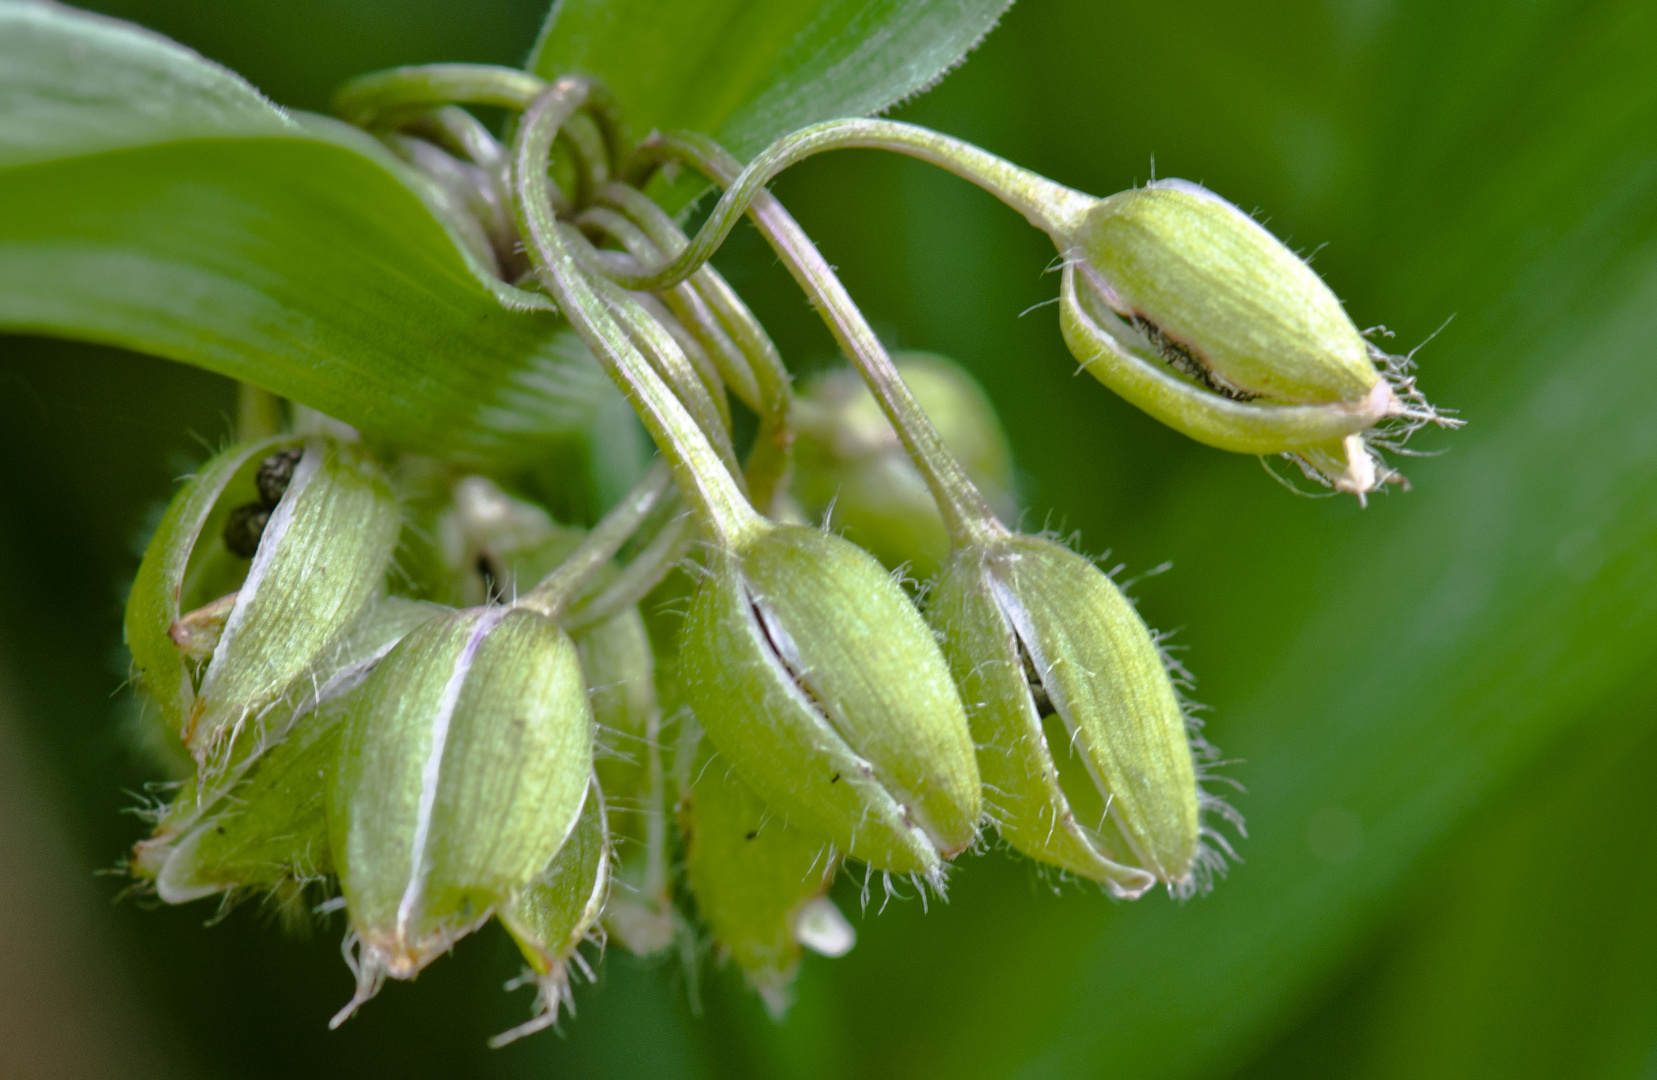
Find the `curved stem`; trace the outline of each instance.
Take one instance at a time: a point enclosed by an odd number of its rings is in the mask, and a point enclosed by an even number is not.
[[[623,499],[612,508],[559,566],[549,573],[529,592],[520,597],[512,606],[528,608],[550,618],[560,619],[597,570],[608,564],[622,546],[659,505],[670,490],[671,476],[666,466],[658,461]]]
[[[693,279],[654,294],[673,314],[687,332],[694,336],[716,370],[723,385],[728,386],[746,404],[756,408],[758,396],[754,375],[747,361],[724,330],[715,324],[712,314],[692,283]],[[629,217],[608,205],[601,204],[584,210],[576,220],[581,225],[591,224],[618,241],[637,266],[648,266],[660,261],[666,249]]]
[[[890,356],[815,245],[776,198],[762,188],[753,193],[750,211],[755,223],[813,303],[847,356],[856,364],[931,491],[954,544],[961,546],[984,544],[1006,535],[1006,531],[940,436],[895,369]],[[680,133],[655,139],[661,152],[691,165],[719,184],[734,184],[742,171],[738,161],[709,137]]]
[[[504,107],[515,110],[525,110],[548,86],[544,80],[521,70],[482,64],[436,64],[394,68],[360,76],[345,83],[332,101],[336,115],[357,126],[366,127],[385,122],[393,116],[456,103]]]
[[[577,603],[569,609],[562,622],[566,629],[573,633],[610,618],[625,608],[637,605],[674,569],[689,550],[695,538],[690,514],[682,514],[663,525],[654,538],[598,594]]]
[[[421,114],[405,125],[406,130],[438,143],[455,155],[470,159],[474,164],[493,173],[503,173],[508,164],[508,156],[505,148],[481,121],[459,105],[444,105]]]
[[[792,379],[767,333],[737,293],[712,266],[703,265],[688,280],[747,359],[755,384],[758,401],[744,399],[761,417],[761,436],[767,440],[768,452],[778,457],[777,478],[779,485],[790,463],[793,438],[789,417],[792,401]],[[613,205],[646,231],[667,254],[675,255],[690,243],[673,219],[640,191],[617,182],[601,192],[599,201]]]
[[[550,184],[544,167],[560,125],[589,99],[590,87],[582,80],[567,77],[557,80],[525,113],[514,148],[514,187],[520,224],[539,277],[580,336],[635,407],[670,466],[679,489],[690,502],[710,538],[723,546],[743,546],[772,527],[748,503],[705,434],[654,370],[581,269],[550,204]]]
[[[776,141],[726,183],[728,188],[693,241],[672,260],[643,274],[616,279],[632,289],[657,290],[682,280],[711,257],[749,206],[759,198],[768,182],[789,166],[823,151],[848,148],[882,149],[929,161],[979,186],[1019,211],[1036,227],[1050,234],[1061,249],[1069,248],[1068,235],[1097,199],[1059,184],[960,140],[913,124],[873,119],[843,119],[808,126]],[[663,156],[668,138],[658,135],[643,143],[623,176],[630,182],[639,183]]]
[[[690,279],[658,295],[671,311],[677,324],[694,337],[697,346],[709,356],[719,376],[759,417],[759,427],[745,468],[749,497],[764,511],[783,488],[792,461],[791,380],[767,334],[730,287],[710,266],[697,269]],[[599,206],[584,211],[578,221],[593,223],[620,240],[639,265],[647,265],[682,248],[688,242],[671,218],[638,190],[612,183],[601,193]]]
[[[591,285],[612,316],[629,336],[657,374],[674,392],[712,446],[729,474],[737,478],[740,473],[730,435],[728,413],[715,398],[710,386],[722,397],[724,392],[716,374],[709,369],[705,378],[674,337],[637,297],[604,277],[595,277]],[[566,225],[564,233],[572,249],[578,250],[587,242]]]

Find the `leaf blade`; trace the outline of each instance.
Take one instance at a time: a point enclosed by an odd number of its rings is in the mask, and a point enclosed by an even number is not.
[[[527,67],[544,78],[575,71],[600,77],[615,93],[637,137],[653,129],[686,128],[713,135],[739,155],[746,158],[786,131],[826,118],[877,113],[930,87],[958,62],[990,31],[1012,0],[777,0],[761,4],[722,0],[664,5],[646,0],[559,0],[549,15]]]
[[[496,281],[459,247],[414,177],[368,136],[325,118],[284,115],[244,82],[181,47],[116,21],[14,1],[0,4],[0,144],[0,328],[123,345],[242,379],[322,410],[381,440],[481,467],[518,467],[580,443],[617,394],[547,300]]]

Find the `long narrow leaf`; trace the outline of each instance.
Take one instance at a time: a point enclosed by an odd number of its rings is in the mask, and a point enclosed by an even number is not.
[[[267,388],[327,412],[378,438],[457,460],[501,466],[533,460],[580,436],[615,392],[546,300],[496,282],[462,252],[409,173],[367,136],[323,118],[285,114],[232,74],[148,32],[53,5],[0,2],[0,328],[112,343],[201,366]]]
[[[744,158],[791,129],[831,117],[875,114],[931,86],[970,51],[995,24],[1010,0],[674,0],[558,0],[544,27],[528,68],[544,76],[576,72],[600,76],[614,92],[636,136],[656,128],[687,128],[712,134]]]

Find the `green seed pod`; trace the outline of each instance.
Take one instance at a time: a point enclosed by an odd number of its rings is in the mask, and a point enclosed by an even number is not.
[[[598,751],[595,762],[598,783],[604,790],[618,885],[603,913],[606,930],[631,952],[649,956],[671,945],[675,931],[669,862],[668,797],[661,745],[661,715],[654,682],[655,662],[645,624],[636,606],[580,632],[575,638],[597,726]]]
[[[798,971],[802,943],[836,956],[846,953],[856,935],[825,896],[839,863],[833,847],[825,838],[795,827],[769,809],[704,742],[697,760],[696,779],[683,805],[683,826],[687,836],[686,873],[701,916],[712,934],[721,958],[734,961],[774,1016],[780,1017],[789,1003],[790,987]]]
[[[679,672],[685,696],[710,738],[759,797],[803,829],[826,836],[844,853],[887,871],[924,875],[941,885],[942,861],[974,842],[981,810],[980,782],[964,710],[936,641],[901,589],[871,556],[839,537],[806,527],[784,525],[770,529],[738,552],[716,553],[692,600],[682,639]]]
[[[1288,455],[1315,481],[1360,496],[1403,477],[1386,466],[1372,445],[1395,448],[1426,423],[1454,429],[1461,422],[1436,411],[1416,387],[1409,358],[1388,356],[1368,343],[1319,276],[1263,228],[1223,199],[1186,181],[1167,180],[1096,201],[1062,242],[1068,255],[1060,295],[1061,326],[1068,347],[1088,371],[1131,403],[1199,442],[1238,453]]]
[[[337,1026],[376,991],[385,976],[408,979],[510,900],[549,864],[576,823],[592,771],[592,720],[574,646],[555,624],[528,611],[494,607],[465,611],[430,622],[399,642],[355,694],[326,801],[332,851],[356,946],[357,994],[332,1022]]]
[[[497,1048],[555,1023],[562,1006],[573,1012],[568,965],[575,962],[590,981],[594,976],[577,949],[592,933],[605,906],[611,883],[610,843],[604,797],[596,780],[589,785],[587,797],[574,830],[545,869],[500,910],[499,918],[518,945],[530,968],[524,982],[534,983],[538,990],[535,1014],[530,1020],[490,1040],[490,1045]]]
[[[1102,199],[1086,216],[1074,235],[1085,269],[1113,310],[1134,326],[1171,365],[1228,397],[1302,404],[1363,401],[1383,383],[1367,343],[1330,289],[1309,266],[1250,217],[1206,189],[1182,180],[1165,180]]]
[[[155,878],[156,892],[165,903],[178,904],[242,887],[274,888],[287,881],[305,883],[333,872],[324,807],[327,774],[338,754],[340,724],[350,700],[348,695],[312,709],[299,719],[282,741],[259,758],[217,813],[207,816],[171,847]]]
[[[224,584],[222,568],[214,565],[211,573],[204,572],[210,563],[233,563],[218,537],[235,506],[257,496],[254,477],[264,457],[289,445],[295,440],[279,438],[235,445],[210,459],[173,498],[148,545],[128,599],[123,629],[140,686],[155,700],[166,723],[175,734],[183,729],[196,699],[189,661],[199,657],[200,648],[184,653],[172,632],[186,606],[195,607],[192,596],[204,602],[236,588],[234,580]],[[222,623],[210,637],[216,646]],[[204,588],[200,582],[205,576],[213,581]]]
[[[1141,618],[1113,582],[1092,563],[1050,540],[1014,535],[987,548],[964,548],[956,555],[929,597],[928,616],[943,636],[945,649],[969,709],[992,819],[1011,846],[1033,857],[1104,883],[1116,895],[1132,899],[1161,879],[1176,893],[1190,891],[1200,858],[1200,793],[1183,711],[1159,650]]]
[[[218,768],[238,733],[285,692],[293,681],[339,640],[381,586],[399,527],[399,509],[383,477],[356,447],[310,440],[264,530],[256,552],[208,663],[181,734],[197,761]]]
[[[152,880],[161,899],[173,904],[240,887],[274,887],[288,880],[306,880],[332,870],[323,815],[324,776],[336,758],[342,698],[356,688],[399,639],[445,610],[432,605],[387,596],[371,604],[338,645],[301,680],[305,695],[279,703],[266,717],[264,741],[243,740],[229,766],[204,789],[196,779],[188,780],[147,839],[136,846],[129,866],[136,877]]]
[[[951,548],[949,538],[933,497],[863,379],[849,368],[816,380],[795,400],[793,421],[797,429],[795,490],[808,514],[817,519],[832,511],[831,527],[893,568],[908,563],[910,575],[923,580],[934,575]],[[953,454],[999,516],[1012,514],[1012,467],[1009,446],[988,397],[966,371],[942,357],[924,353],[900,353],[893,356],[899,372]]]

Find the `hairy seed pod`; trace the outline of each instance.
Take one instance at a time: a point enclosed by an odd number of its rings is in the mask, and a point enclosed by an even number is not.
[[[199,651],[184,652],[171,633],[186,609],[235,589],[234,582],[218,589],[220,573],[202,573],[214,554],[224,555],[222,544],[215,543],[235,505],[257,495],[252,476],[265,456],[295,440],[277,438],[235,445],[212,457],[174,496],[148,544],[128,599],[124,621],[124,637],[132,656],[138,683],[157,704],[165,723],[175,734],[183,729],[196,697],[189,662],[203,658]],[[191,587],[204,576],[215,580],[204,588]],[[221,622],[212,635],[215,646],[222,627]]]
[[[306,674],[303,695],[280,704],[266,716],[264,740],[244,740],[225,770],[204,787],[197,777],[187,781],[148,837],[136,846],[129,864],[135,877],[154,881],[160,898],[174,904],[238,887],[269,886],[331,872],[332,865],[322,813],[325,773],[337,757],[341,698],[356,688],[397,641],[446,609],[391,596],[373,602],[339,643]]]
[[[397,504],[379,470],[355,447],[310,440],[263,532],[257,551],[204,672],[181,735],[197,761],[211,768],[221,764],[239,732],[289,689],[290,685],[340,638],[380,588],[401,521]]]
[[[525,610],[491,606],[436,619],[403,639],[369,676],[353,701],[327,797],[330,841],[355,943],[358,990],[351,1003],[334,1019],[335,1026],[376,992],[383,977],[409,978],[516,896],[555,856],[577,821],[592,771],[592,718],[574,646],[558,626]]]
[[[934,575],[950,551],[950,541],[934,499],[863,379],[849,368],[814,381],[794,403],[793,422],[797,428],[795,489],[807,513],[816,518],[832,513],[828,526],[869,551],[890,569],[907,564],[911,576],[924,580]],[[899,353],[892,356],[898,371],[950,450],[1000,517],[1012,513],[1012,467],[1009,446],[988,397],[967,372],[944,358],[927,353]]]
[[[1369,346],[1330,289],[1310,267],[1254,220],[1227,201],[1197,185],[1181,180],[1164,180],[1101,200],[1087,215],[1075,236],[1086,270],[1116,313],[1133,324],[1171,365],[1231,398],[1264,398],[1292,405],[1364,401],[1383,381],[1372,360]]]
[[[696,779],[683,804],[683,827],[687,837],[686,872],[700,915],[712,934],[720,956],[735,962],[774,1017],[780,1017],[790,1001],[790,988],[799,968],[802,943],[833,956],[843,955],[855,942],[855,933],[824,895],[838,867],[839,856],[827,839],[798,828],[767,807],[704,740],[695,771]]]
[[[1141,618],[1113,582],[1092,563],[1050,540],[1014,535],[985,548],[965,548],[958,552],[929,597],[928,616],[943,635],[946,653],[967,702],[992,817],[1001,835],[1020,852],[1106,884],[1114,894],[1132,899],[1160,880],[1178,893],[1189,888],[1199,853],[1199,798],[1192,751],[1180,702],[1159,650]]]
[[[606,826],[607,812],[603,793],[594,779],[575,828],[551,862],[499,912],[499,919],[518,945],[530,969],[526,980],[538,988],[534,1017],[489,1041],[495,1048],[552,1025],[563,1007],[573,1010],[568,967],[573,961],[591,978],[593,974],[576,950],[594,932],[611,890],[611,840]]]
[[[942,861],[974,842],[981,810],[980,781],[963,707],[934,637],[899,587],[871,556],[839,537],[806,527],[783,525],[770,530],[739,552],[716,553],[691,602],[682,640],[679,672],[687,699],[708,735],[755,794],[791,821],[832,841],[839,850],[882,870],[921,874],[941,883]]]

